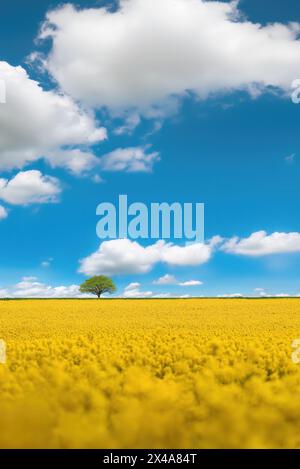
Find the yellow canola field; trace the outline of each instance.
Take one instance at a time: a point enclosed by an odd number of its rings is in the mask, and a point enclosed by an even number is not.
[[[0,338],[7,343],[7,363],[0,365],[0,448],[7,448],[257,448],[300,448],[300,365],[293,363],[291,342],[300,337],[300,299],[267,299],[257,300],[235,299],[178,299],[172,300],[40,300],[0,301]]]

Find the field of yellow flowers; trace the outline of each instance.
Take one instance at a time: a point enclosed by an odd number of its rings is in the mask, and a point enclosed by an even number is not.
[[[300,365],[293,363],[291,342],[300,337],[300,299],[266,299],[262,300],[230,299],[178,299],[172,300],[24,300],[0,301],[0,338],[7,343],[7,363],[0,365],[0,415],[1,421],[0,448],[291,448],[300,448]]]

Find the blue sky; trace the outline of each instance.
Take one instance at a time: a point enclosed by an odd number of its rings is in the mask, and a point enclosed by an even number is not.
[[[299,262],[300,258],[299,185],[300,164],[299,143],[300,108],[290,98],[292,80],[300,77],[300,43],[299,39],[300,5],[296,0],[276,1],[243,0],[237,5],[238,15],[233,19],[234,6],[226,2],[214,2],[219,10],[213,10],[209,1],[203,9],[202,1],[189,0],[187,12],[181,0],[151,1],[129,0],[129,6],[113,24],[109,22],[122,6],[113,6],[102,17],[98,12],[113,2],[76,1],[77,10],[60,2],[10,0],[1,4],[0,31],[1,56],[0,79],[6,80],[7,102],[0,105],[0,204],[4,211],[0,222],[1,244],[0,285],[3,296],[77,296],[76,286],[93,273],[103,273],[114,276],[119,295],[136,296],[176,295],[180,296],[300,294]],[[167,247],[161,257],[145,247],[156,244],[154,240],[138,241],[139,246],[115,244],[103,247],[96,235],[96,207],[101,201],[115,202],[119,194],[128,194],[129,202],[205,202],[206,258],[202,247],[198,247],[199,262],[193,262],[188,252],[180,251],[186,261],[178,265],[176,252]],[[122,170],[116,169],[111,157],[124,158],[125,152],[128,158]],[[45,23],[46,13],[57,9],[50,19],[59,32]],[[88,259],[94,269],[80,269],[81,259]],[[79,151],[84,163],[75,171],[77,154],[69,155]],[[143,171],[136,169],[136,154],[142,161]],[[211,22],[209,31],[201,30],[201,18],[206,24]],[[177,46],[172,47],[172,34],[181,39]],[[209,241],[215,236],[222,238],[215,246]],[[176,8],[183,8],[184,15],[175,16]],[[184,249],[184,242],[170,241]],[[258,240],[250,236],[263,231]],[[32,79],[39,83],[39,92],[32,83]],[[156,38],[151,47],[151,29]],[[222,5],[232,10],[223,12]],[[198,32],[192,37],[188,30]],[[36,133],[44,136],[37,141]],[[182,285],[193,280],[193,285]]]

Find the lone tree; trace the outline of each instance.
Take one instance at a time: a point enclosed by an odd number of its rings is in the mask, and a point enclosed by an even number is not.
[[[85,282],[80,285],[80,292],[85,293],[91,293],[95,295],[99,298],[104,293],[113,293],[116,291],[116,287],[113,281],[109,278],[105,276],[95,276],[91,278],[86,280]]]

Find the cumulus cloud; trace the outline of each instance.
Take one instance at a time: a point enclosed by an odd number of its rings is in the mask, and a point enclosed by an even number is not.
[[[224,251],[228,253],[243,255],[256,257],[261,256],[284,253],[300,252],[300,233],[296,232],[284,233],[286,232],[275,232],[269,235],[264,231],[260,231],[253,233],[247,238],[233,237],[224,243],[221,248]]]
[[[137,242],[126,239],[116,239],[102,242],[97,251],[80,261],[80,265],[79,272],[89,275],[106,274],[106,275],[127,274],[140,274],[149,272],[157,263],[164,263],[175,266],[198,265],[205,263],[210,259],[213,249],[213,243],[202,244],[198,243],[191,244],[184,246],[180,246],[160,240],[154,244],[144,247]]]
[[[189,281],[180,282],[179,285],[182,286],[188,286],[186,287],[195,286],[199,286],[203,284],[204,283],[198,280],[187,280]]]
[[[300,27],[299,23],[282,24],[278,23],[263,25],[246,20],[238,9],[236,1],[228,2],[196,0],[121,0],[116,12],[104,7],[77,9],[69,3],[49,12],[40,34],[40,39],[52,38],[52,48],[50,54],[45,58],[44,65],[65,92],[91,106],[97,107],[106,106],[112,110],[121,109],[138,109],[144,112],[159,112],[159,105],[167,106],[170,97],[183,96],[190,90],[202,99],[213,93],[247,90],[255,96],[269,86],[287,91],[293,79],[299,75],[300,45],[298,38]]]
[[[170,265],[176,266],[197,265],[203,264],[209,260],[211,256],[214,244],[214,241],[207,244],[197,243],[189,244],[185,246],[181,246],[172,244],[165,244],[163,249],[161,251],[161,261]]]
[[[100,163],[99,159],[90,151],[83,151],[79,149],[61,150],[60,149],[53,152],[49,152],[45,158],[52,168],[61,167],[66,169],[70,172],[77,176],[86,174],[93,168],[99,165]]]
[[[141,147],[132,147],[130,148],[120,148],[113,151],[101,157],[100,162],[102,169],[106,171],[140,172],[151,172],[154,164],[160,160],[159,153],[157,152],[151,152],[147,153],[147,148]]]
[[[141,285],[137,282],[133,282],[126,286],[122,295],[122,297],[129,298],[146,298],[154,296],[152,291],[141,291],[140,289]]]
[[[25,69],[19,66],[15,67],[10,65],[6,62],[0,61],[0,75],[6,86],[6,104],[0,106],[0,170],[8,170],[14,168],[22,169],[25,165],[33,162],[43,157],[54,166],[62,166],[74,172],[78,172],[89,167],[94,160],[89,152],[74,150],[75,147],[88,147],[101,141],[106,138],[106,130],[98,126],[92,113],[82,110],[70,97],[54,91],[45,91],[38,82],[30,79]],[[73,150],[66,150],[67,146]]]
[[[6,218],[7,218],[8,214],[6,208],[1,205],[0,206],[0,220],[2,220]]]
[[[58,179],[50,176],[44,175],[38,170],[30,170],[28,171],[21,171],[10,180],[2,178],[0,180],[0,199],[1,199],[13,205],[20,205],[39,204],[56,202],[61,191],[60,183]]]
[[[38,281],[37,277],[23,277],[21,281],[15,285],[8,287],[4,289],[0,289],[0,297],[5,298],[83,298],[90,297],[90,295],[80,293],[78,285],[60,286],[54,286],[48,285]]]
[[[124,274],[145,273],[151,270],[154,264],[160,260],[159,246],[158,243],[145,248],[136,242],[133,242],[127,239],[119,239],[115,240],[105,241],[101,243],[97,251],[80,261],[80,267],[79,272],[89,275],[104,274],[110,275],[117,274]]]
[[[121,297],[126,298],[152,298],[156,299],[173,298],[190,298],[190,295],[187,294],[183,295],[176,294],[168,292],[164,292],[154,293],[151,291],[145,291],[141,290],[141,284],[137,282],[133,282],[126,286]]]
[[[198,286],[203,284],[204,283],[198,280],[194,280],[182,281],[183,282],[178,281],[174,275],[166,274],[158,279],[153,281],[153,284],[160,285],[171,285],[188,286],[186,287],[193,286]]]
[[[141,119],[140,115],[136,112],[129,112],[127,116],[123,114],[123,124],[120,126],[115,128],[113,132],[116,135],[121,135],[128,134],[130,135],[140,123]]]
[[[265,298],[271,298],[276,297],[281,298],[290,297],[291,295],[287,293],[267,293],[265,289],[263,288],[255,288],[254,290],[257,296]]]
[[[165,275],[161,277],[156,280],[153,281],[153,284],[160,285],[166,285],[177,284],[178,282],[175,276],[174,275],[166,274]]]
[[[10,294],[8,290],[3,288],[0,288],[0,298],[9,298],[10,296]]]

